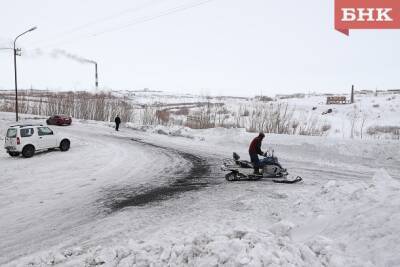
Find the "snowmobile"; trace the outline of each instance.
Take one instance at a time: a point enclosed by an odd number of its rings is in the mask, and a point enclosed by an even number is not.
[[[225,160],[221,170],[229,172],[225,175],[226,181],[254,181],[259,180],[264,178],[269,179],[276,183],[287,183],[291,184],[296,183],[302,181],[302,177],[298,176],[294,178],[289,178],[289,174],[286,169],[282,167],[274,153],[273,149],[272,152],[268,151],[264,154],[260,162],[262,166],[261,171],[258,175],[254,173],[254,168],[253,163],[245,160],[240,160],[240,157],[237,153],[233,152],[233,159]]]

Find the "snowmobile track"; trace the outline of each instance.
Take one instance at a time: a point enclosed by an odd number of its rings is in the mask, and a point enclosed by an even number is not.
[[[130,138],[130,140],[140,144],[153,147],[159,150],[163,150],[167,152],[181,157],[192,164],[191,168],[187,171],[177,170],[166,175],[170,177],[171,183],[157,187],[153,187],[145,188],[141,187],[131,188],[125,186],[122,188],[109,190],[109,194],[102,201],[106,208],[108,213],[111,213],[127,207],[138,206],[143,206],[148,204],[165,200],[173,197],[178,194],[185,192],[202,189],[210,185],[212,176],[211,178],[212,167],[207,158],[192,154],[172,148],[158,145],[146,142],[139,139]]]

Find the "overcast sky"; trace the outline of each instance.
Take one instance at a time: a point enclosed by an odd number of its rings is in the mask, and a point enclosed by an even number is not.
[[[58,89],[70,89],[77,90],[94,88],[94,64],[80,63],[59,54],[55,56],[54,50],[59,49],[98,62],[100,87],[108,89],[123,89],[136,90],[146,88],[183,93],[195,93],[217,95],[273,95],[281,93],[312,92],[347,92],[353,83],[357,88],[374,89],[400,88],[400,66],[399,61],[400,31],[394,30],[352,31],[348,37],[334,30],[333,0],[285,1],[259,0],[159,0],[15,0],[11,1],[1,0],[0,19],[0,47],[9,47],[16,36],[35,25],[38,29],[21,37],[16,44],[23,49],[22,56],[18,58],[19,84],[21,88]],[[12,50],[0,50],[0,89],[14,88]]]

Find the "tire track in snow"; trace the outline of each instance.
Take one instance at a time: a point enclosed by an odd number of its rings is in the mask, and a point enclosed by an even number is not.
[[[208,187],[212,182],[212,178],[216,178],[212,174],[212,166],[209,162],[209,159],[173,148],[154,144],[133,138],[128,138],[132,141],[143,146],[150,146],[163,153],[165,153],[171,157],[180,157],[191,165],[188,171],[178,169],[169,174],[168,172],[164,175],[169,177],[160,180],[164,180],[171,181],[165,185],[157,186],[150,186],[146,188],[142,187],[132,187],[126,186],[104,190],[108,192],[104,198],[100,200],[107,209],[107,213],[111,213],[127,207],[138,206],[143,206],[155,202],[166,200],[175,196],[181,193],[200,189]]]

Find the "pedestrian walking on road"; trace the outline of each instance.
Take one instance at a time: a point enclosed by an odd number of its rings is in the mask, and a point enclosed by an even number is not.
[[[115,118],[115,127],[116,131],[119,131],[119,126],[121,122],[121,120],[119,116],[117,115]]]

